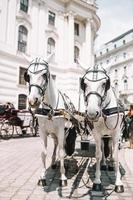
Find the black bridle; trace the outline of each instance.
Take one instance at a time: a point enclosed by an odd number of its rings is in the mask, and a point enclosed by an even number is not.
[[[43,71],[44,70],[46,70],[46,74],[45,72],[44,74],[46,81],[44,85],[42,87],[37,84],[30,84],[30,80],[26,82],[29,82],[29,93],[31,92],[31,88],[34,87],[38,88],[40,92],[41,96],[44,96],[46,89],[47,89],[48,81],[50,75],[48,67],[48,63],[47,62],[43,60],[43,62],[39,62],[39,60],[37,61],[36,59],[36,62],[32,62],[29,66],[27,70],[27,72],[30,71],[30,73],[35,74],[37,74]],[[44,66],[44,69],[38,70],[38,71],[36,70],[38,65],[40,65]],[[31,66],[33,66],[34,64],[34,71],[32,71],[30,70]],[[26,76],[30,76],[28,74],[28,72]]]
[[[88,101],[89,96],[93,95],[97,96],[100,100],[101,104],[100,102],[100,107],[105,100],[107,95],[107,91],[105,89],[103,96],[97,92],[95,91],[93,91],[89,92],[86,96],[84,93],[85,97],[86,104],[88,102],[87,99]],[[94,81],[93,80],[93,82],[94,82]]]
[[[97,92],[95,91],[93,91],[89,92],[86,96],[85,93],[85,89],[84,90],[84,94],[86,105],[87,103],[87,101],[90,95],[94,95],[98,97],[100,100],[101,101],[100,106],[102,105],[102,104],[105,100],[107,95],[107,91],[110,87],[110,79],[105,70],[104,69],[102,70],[95,69],[91,70],[88,69],[88,70],[85,75],[84,75],[82,79],[84,80],[86,79],[90,82],[96,82],[106,79],[107,81],[106,80],[105,90],[103,96]],[[94,77],[91,79],[90,79],[87,77],[85,76],[90,73],[91,73],[95,74],[93,73],[97,73],[98,74],[99,72],[105,75],[105,77],[98,79]],[[85,84],[84,82],[83,84]],[[85,86],[83,87],[85,88]]]

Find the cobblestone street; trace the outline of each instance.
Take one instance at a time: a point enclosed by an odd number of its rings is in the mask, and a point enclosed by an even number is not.
[[[114,187],[114,172],[102,171],[102,182],[104,183],[105,193],[104,197],[100,197],[96,195],[94,196],[91,195],[91,189],[93,177],[94,177],[95,159],[90,157],[86,157],[77,147],[74,157],[70,159],[66,159],[65,163],[66,169],[66,174],[68,178],[68,186],[61,188],[59,186],[59,166],[53,171],[50,167],[48,170],[47,181],[47,185],[44,189],[37,185],[38,179],[40,175],[41,171],[41,160],[40,156],[41,150],[41,141],[39,137],[31,137],[27,138],[20,138],[8,140],[1,140],[0,143],[0,193],[0,200],[48,200],[71,199],[76,199],[87,200],[91,199],[95,200],[99,199],[118,200],[133,200],[133,165],[132,158],[133,150],[128,148],[128,143],[123,145],[123,147],[120,151],[120,157],[121,169],[123,176],[123,180],[125,188],[125,192],[121,194],[117,194],[113,191]],[[50,162],[50,156],[52,151],[51,144],[51,140],[50,138],[48,145],[50,147],[48,153],[48,165]]]

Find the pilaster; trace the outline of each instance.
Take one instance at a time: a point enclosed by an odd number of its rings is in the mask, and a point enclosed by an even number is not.
[[[91,22],[92,24],[92,19],[88,18],[86,20],[86,25],[85,40],[85,61],[87,68],[92,66],[93,63],[91,62],[94,62],[92,58],[93,54],[92,56],[93,52],[93,43],[92,39],[93,41],[92,32],[92,26]]]
[[[69,12],[68,17],[68,48],[69,60],[69,64],[73,64],[74,62],[74,13],[73,12]]]

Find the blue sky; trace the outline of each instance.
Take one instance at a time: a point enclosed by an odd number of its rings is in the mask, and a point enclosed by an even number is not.
[[[127,31],[133,28],[133,0],[97,0],[97,3],[99,8],[97,13],[101,20],[101,26],[98,32],[98,36],[96,40],[96,47],[98,47],[103,44],[114,38]]]

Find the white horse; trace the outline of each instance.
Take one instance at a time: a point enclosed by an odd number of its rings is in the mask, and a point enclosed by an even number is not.
[[[43,151],[41,155],[44,168],[43,168],[41,176],[38,182],[45,186],[46,184],[46,177],[47,171],[46,167],[47,145],[47,138],[50,134],[54,141],[54,149],[52,157],[52,161],[51,165],[53,169],[56,164],[56,154],[57,146],[59,147],[59,151],[60,169],[61,176],[60,181],[60,185],[67,185],[67,177],[65,176],[64,159],[65,153],[64,148],[66,147],[67,152],[71,155],[74,151],[76,135],[75,126],[74,128],[72,124],[68,118],[70,117],[68,113],[71,112],[72,106],[67,104],[65,97],[61,92],[56,89],[53,79],[49,71],[48,63],[43,60],[38,58],[32,61],[26,72],[24,76],[26,81],[29,83],[29,93],[28,100],[30,108],[37,111],[37,114],[39,126],[40,136],[43,142]],[[71,141],[67,141],[67,142],[71,142],[66,144],[66,140],[65,130],[66,126],[68,128],[71,135],[70,138]],[[41,104],[42,108],[38,109]],[[67,113],[65,105],[67,107]]]
[[[121,125],[123,114],[120,110],[115,94],[112,87],[110,85],[110,79],[106,72],[103,68],[99,69],[98,70],[98,66],[94,66],[94,68],[89,68],[86,72],[82,79],[81,84],[81,89],[83,90],[86,109],[87,115],[90,121],[92,121],[94,127],[92,131],[96,144],[96,168],[95,179],[93,185],[93,190],[96,191],[101,191],[102,189],[101,178],[100,180],[101,175],[100,166],[102,158],[102,139],[105,135],[110,137],[111,135],[112,141],[112,156],[114,163],[116,177],[115,186],[115,192],[120,193],[124,192],[124,188],[123,184],[121,180],[121,175],[119,169],[118,147],[121,129]]]

